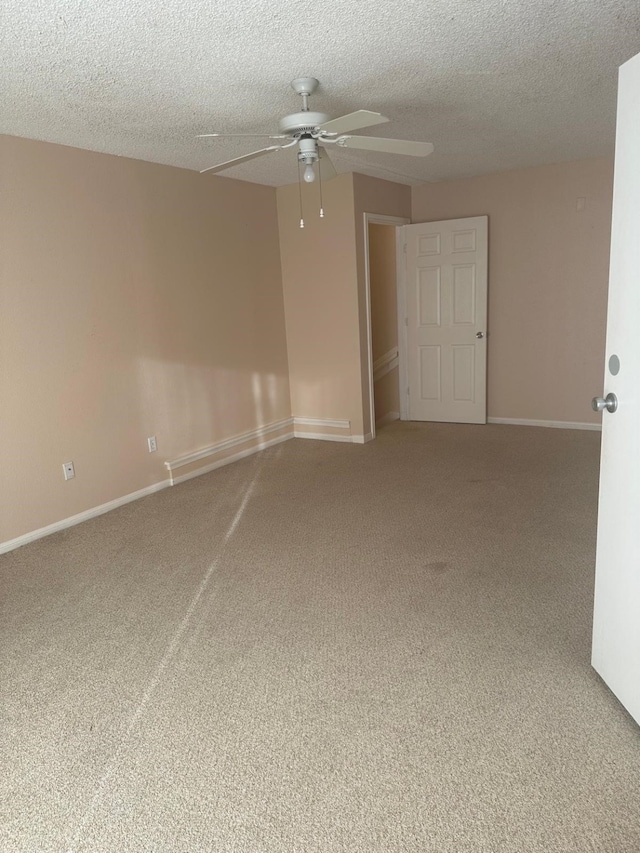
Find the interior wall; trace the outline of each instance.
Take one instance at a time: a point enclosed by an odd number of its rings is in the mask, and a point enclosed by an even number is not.
[[[0,139],[0,216],[3,245],[0,270],[0,430],[0,543],[166,480],[164,461],[291,415],[275,192],[272,188],[40,142],[4,137]],[[63,481],[62,462],[74,461],[76,479]],[[148,435],[156,435],[159,450],[151,455],[146,447]]]
[[[164,461],[292,415],[308,419],[350,421],[349,434],[364,439],[370,434],[363,212],[414,218],[415,222],[486,214],[490,215],[489,416],[497,417],[599,423],[588,404],[602,382],[613,162],[606,160],[582,161],[413,188],[359,175],[342,175],[323,186],[325,218],[318,217],[317,185],[304,186],[305,228],[301,230],[297,185],[277,189],[39,142],[0,137],[0,211],[3,239],[0,273],[0,389],[3,413],[0,423],[0,543],[165,480]],[[60,465],[73,459],[77,478],[65,483]],[[157,436],[159,452],[148,454],[146,436]],[[345,428],[327,425],[325,434],[341,437]]]
[[[488,416],[493,417],[599,424],[601,418],[590,410],[590,398],[602,392],[612,198],[613,160],[595,159],[500,173],[457,181],[421,185],[412,189],[412,219],[414,223],[489,214],[489,327],[488,350]]]
[[[298,184],[281,187],[277,189],[280,243],[293,417],[314,420],[314,425],[296,427],[298,431],[363,441],[371,437],[368,367],[368,342],[364,231],[364,212],[410,218],[411,187],[356,174],[343,174],[323,185],[324,218],[319,217],[319,187],[315,184],[302,186],[305,228],[301,229]],[[321,421],[350,421],[349,429],[321,424]]]
[[[371,223],[368,227],[369,235],[369,258],[371,313],[372,353],[374,368],[374,408],[376,422],[393,413],[399,416],[400,407],[399,396],[399,380],[397,363],[392,369],[377,378],[375,368],[376,363],[398,349],[397,284],[396,231],[393,226]]]
[[[319,421],[350,421],[350,428],[343,429],[318,423],[309,426],[297,425],[297,431],[349,436],[363,434],[358,328],[358,305],[353,188],[353,175],[343,174],[322,185],[324,218],[319,217],[319,188],[316,183],[302,186],[305,228],[300,228],[299,188],[297,184],[278,187],[277,196],[281,257],[292,410],[294,417]]]

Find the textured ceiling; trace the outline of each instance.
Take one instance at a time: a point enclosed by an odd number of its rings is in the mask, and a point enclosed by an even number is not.
[[[425,159],[352,150],[330,151],[338,172],[355,171],[409,183],[457,178],[519,167],[613,154],[617,67],[640,50],[640,5],[637,0],[348,0],[319,3],[294,0],[68,0],[3,0],[0,12],[0,132],[199,170],[264,146],[261,140],[197,140],[196,134],[214,131],[275,133],[280,116],[300,110],[300,99],[288,85],[295,76],[318,76],[322,86],[311,100],[311,108],[336,116],[361,108],[383,112],[391,122],[359,133],[431,141],[436,152]],[[289,150],[246,163],[223,174],[274,186],[295,181],[297,174],[295,154]]]

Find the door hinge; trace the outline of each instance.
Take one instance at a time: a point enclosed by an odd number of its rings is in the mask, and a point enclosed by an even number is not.
[[[403,245],[403,252],[406,256],[407,250],[407,246],[406,241]]]

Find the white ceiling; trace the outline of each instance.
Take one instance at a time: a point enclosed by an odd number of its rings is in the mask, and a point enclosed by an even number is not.
[[[214,131],[275,133],[280,116],[300,110],[300,99],[288,85],[295,76],[318,76],[322,86],[311,100],[311,108],[336,116],[361,108],[382,112],[391,122],[359,133],[431,141],[436,152],[425,159],[352,150],[330,151],[338,172],[357,171],[410,184],[456,178],[533,165],[613,154],[617,67],[640,50],[640,5],[637,0],[350,0],[317,2],[280,0],[3,0],[0,15],[0,132],[198,170],[264,146],[262,140],[197,140],[196,134]],[[274,186],[297,180],[296,154],[288,149],[226,171],[227,176]]]

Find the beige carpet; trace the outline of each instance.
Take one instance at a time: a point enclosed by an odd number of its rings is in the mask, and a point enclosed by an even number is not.
[[[0,557],[2,593],[2,747],[0,851],[143,851],[275,853],[450,853],[638,853],[640,849],[640,732],[589,666],[599,441],[597,433],[500,426],[394,424],[365,447],[296,440]]]

